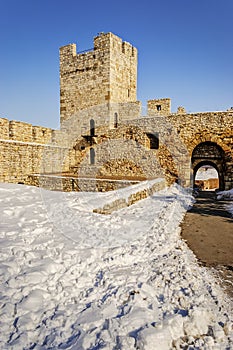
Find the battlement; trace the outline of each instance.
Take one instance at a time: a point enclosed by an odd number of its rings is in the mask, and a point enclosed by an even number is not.
[[[94,51],[99,51],[97,50],[104,51],[110,51],[112,48],[120,53],[118,54],[122,53],[129,57],[137,57],[137,49],[134,47],[129,43],[122,40],[121,38],[110,32],[111,33],[101,33],[97,36],[94,39]]]
[[[92,49],[88,49],[77,53],[77,47],[75,43],[69,44],[64,46],[60,48],[60,57],[61,61],[72,61],[73,59],[82,61],[87,59],[96,58],[96,55],[100,54],[104,52],[107,54],[113,49],[116,50],[120,53],[122,53],[129,57],[133,58],[137,58],[137,49],[127,42],[122,40],[122,39],[112,33],[100,33],[98,36],[94,37],[94,46]]]
[[[52,144],[63,147],[66,147],[68,143],[68,135],[63,132],[59,130],[52,130],[54,129],[38,126],[33,126],[32,124],[13,120],[9,121],[8,119],[4,118],[0,118],[0,140],[15,141],[25,143],[48,144]]]
[[[60,107],[61,123],[72,117],[78,112],[94,106],[114,103],[133,102],[137,100],[136,96],[137,82],[137,49],[112,33],[101,33],[94,38],[94,48],[83,52],[76,52],[76,44],[70,44],[60,48]]]

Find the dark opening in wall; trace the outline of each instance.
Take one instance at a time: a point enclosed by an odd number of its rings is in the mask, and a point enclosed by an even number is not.
[[[118,113],[114,113],[114,128],[117,128],[118,126]]]
[[[156,105],[157,111],[161,111],[162,107],[161,109],[161,105]]]
[[[90,148],[90,164],[93,165],[95,164],[95,152],[94,148]]]
[[[92,118],[90,121],[90,135],[93,136],[95,135],[95,122]]]
[[[159,149],[159,134],[157,133],[147,133],[147,137],[149,138],[150,144],[150,149]]]

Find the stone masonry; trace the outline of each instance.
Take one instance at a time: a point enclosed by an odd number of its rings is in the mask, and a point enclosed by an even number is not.
[[[60,48],[60,111],[61,125],[67,120],[78,114],[78,111],[91,109],[91,113],[103,117],[101,124],[106,123],[114,124],[114,111],[111,111],[111,106],[118,104],[115,108],[117,113],[122,109],[126,109],[129,102],[129,111],[135,102],[138,109],[138,102],[136,101],[137,77],[137,49],[130,44],[124,41],[112,33],[102,34],[94,38],[94,48],[85,52],[76,53],[76,44],[71,44]],[[93,106],[97,106],[96,110],[93,110]],[[98,107],[101,106],[101,111]],[[103,119],[107,117],[107,120]]]
[[[171,112],[171,98],[158,98],[148,101],[147,116],[141,116],[141,102],[137,100],[137,49],[112,33],[100,33],[94,40],[94,48],[77,54],[75,44],[66,45],[60,49],[60,130],[54,130],[21,122],[0,118],[0,181],[30,184],[58,190],[105,190],[117,188],[146,179],[165,178],[167,185],[176,182],[186,187],[193,186],[197,170],[203,165],[211,165],[218,171],[220,188],[231,189],[233,185],[233,108],[220,112],[208,112],[187,114],[184,107],[179,107],[176,113]]]

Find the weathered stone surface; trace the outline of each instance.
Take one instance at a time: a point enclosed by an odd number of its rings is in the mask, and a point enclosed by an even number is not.
[[[129,186],[131,186],[138,183],[140,181],[137,181],[121,180],[122,181],[107,179],[80,178],[68,176],[62,176],[56,175],[58,176],[44,175],[28,175],[26,182],[27,183],[34,186],[41,187],[51,190],[68,192],[72,191],[93,192],[103,192],[115,190]]]
[[[130,115],[130,111],[137,109],[138,103],[136,102],[137,66],[137,49],[130,44],[122,41],[122,39],[111,33],[102,33],[94,39],[94,48],[84,52],[76,53],[76,44],[71,44],[60,48],[60,106],[61,124],[81,110],[88,110],[91,106],[92,115],[101,117],[101,124],[105,123],[107,116],[107,122],[114,123],[114,114],[119,112],[124,115]],[[85,118],[81,117],[81,121],[85,129]],[[112,111],[110,104],[115,105]],[[98,107],[93,110],[93,105]],[[101,111],[97,108],[101,105]],[[135,109],[133,104],[135,101]]]
[[[61,118],[60,131],[21,122],[0,118],[0,181],[19,182],[36,185],[42,185],[47,188],[69,190],[79,190],[82,182],[84,189],[105,191],[117,188],[107,180],[123,179],[133,181],[164,177],[168,185],[175,182],[187,187],[192,186],[195,175],[199,167],[205,164],[214,166],[218,172],[221,190],[233,188],[233,110],[186,114],[184,107],[179,107],[176,113],[171,113],[171,101],[168,97],[148,101],[148,116],[141,117],[141,104],[136,98],[137,62],[137,49],[111,33],[102,33],[94,39],[94,48],[82,53],[77,53],[75,43],[60,48],[60,96]],[[52,174],[58,176],[64,175],[62,182],[50,177],[41,177],[39,182],[35,174]],[[97,181],[91,182],[81,179],[79,185],[69,179],[73,177],[91,177]]]
[[[112,212],[123,208],[132,205],[138,201],[146,198],[151,195],[155,192],[159,191],[165,188],[166,184],[164,179],[159,179],[154,181],[157,181],[155,182],[152,180],[149,184],[149,186],[147,182],[145,182],[144,188],[139,190],[135,187],[132,188],[132,193],[126,198],[120,198],[104,205],[102,208],[97,208],[93,210],[93,212],[101,214],[111,214]]]

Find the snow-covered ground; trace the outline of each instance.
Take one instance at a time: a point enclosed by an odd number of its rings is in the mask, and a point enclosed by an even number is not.
[[[179,224],[193,199],[189,194],[177,186],[159,192],[150,197],[110,215],[95,214],[91,211],[113,196],[123,196],[124,191],[105,193],[70,193],[52,192],[32,187],[8,184],[0,184],[1,229],[0,238],[1,307],[0,328],[0,349],[66,349],[85,350],[110,349],[114,350],[143,349],[163,350],[168,349],[231,349],[233,345],[232,320],[232,304],[220,288],[209,270],[199,266],[193,254],[180,238]]]
[[[232,215],[233,217],[233,189],[230,190],[217,192],[217,200],[227,200],[231,201],[231,203],[227,205],[226,206],[227,211],[229,211]]]

